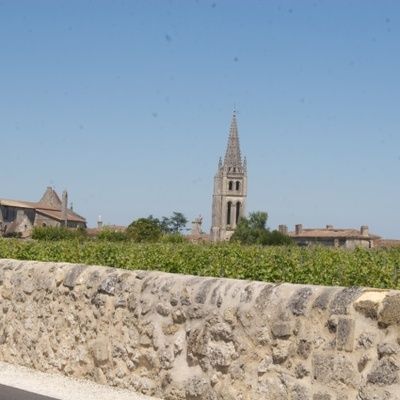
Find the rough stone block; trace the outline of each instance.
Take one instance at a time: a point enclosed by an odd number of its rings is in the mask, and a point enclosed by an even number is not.
[[[400,294],[393,295],[387,296],[384,300],[382,305],[382,309],[379,314],[378,319],[379,324],[384,327],[392,325],[400,325]]]
[[[162,303],[158,303],[156,306],[156,310],[159,315],[166,317],[170,314],[170,308]]]
[[[272,355],[273,363],[276,364],[282,364],[287,360],[291,353],[292,349],[292,343],[289,341],[283,340],[285,341],[279,340],[278,340],[275,347],[272,348]]]
[[[118,276],[115,274],[114,274],[107,276],[101,283],[99,288],[99,292],[104,293],[110,295],[114,295],[115,291],[115,288],[118,280]]]
[[[301,339],[298,344],[297,350],[297,354],[302,358],[305,360],[307,360],[310,354],[312,346],[310,342],[309,341],[305,339]]]
[[[340,315],[344,315],[348,314],[348,308],[351,303],[358,297],[361,292],[361,288],[355,287],[348,287],[350,288],[345,288],[338,292],[332,300],[330,304],[330,309],[332,314]]]
[[[399,374],[398,376],[399,367],[396,362],[392,359],[388,358],[383,358],[385,359],[380,360],[370,373],[368,374],[367,378],[367,382],[373,384],[382,386],[387,385],[392,385],[399,382]]]
[[[353,351],[354,341],[354,336],[355,322],[353,319],[343,318],[339,318],[337,327],[336,338],[336,346],[338,350],[344,350],[349,352]]]
[[[399,350],[398,345],[389,343],[379,343],[377,347],[377,351],[379,359],[380,359],[386,356],[389,356],[397,354]]]
[[[180,309],[175,309],[177,310],[173,310],[172,315],[173,322],[177,324],[181,324],[185,322],[186,320],[186,318],[184,312]]]
[[[301,288],[290,298],[288,306],[292,313],[297,316],[304,315],[308,302],[309,299],[312,294],[312,289],[307,287],[303,287],[305,288]]]
[[[387,291],[367,291],[362,294],[353,304],[355,310],[363,315],[368,318],[376,320],[378,317],[378,310],[383,301],[387,294]]]
[[[288,339],[293,333],[293,327],[292,323],[288,322],[274,322],[271,329],[272,333],[275,338],[284,339]]]
[[[86,267],[82,265],[78,265],[74,267],[66,274],[66,275],[64,279],[63,285],[71,289],[73,289],[76,284],[77,280],[79,276],[84,270]]]
[[[199,376],[195,376],[190,378],[185,382],[184,386],[186,394],[186,399],[200,400],[216,400],[216,395],[213,391],[209,383],[203,377]]]

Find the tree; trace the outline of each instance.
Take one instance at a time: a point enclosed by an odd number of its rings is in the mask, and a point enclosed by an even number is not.
[[[128,226],[127,231],[129,235],[134,241],[139,242],[154,242],[159,240],[162,235],[162,231],[159,220],[150,215],[148,218],[140,218],[134,221]]]
[[[250,213],[248,218],[242,216],[239,221],[235,231],[231,238],[231,241],[235,241],[244,244],[275,245],[290,244],[291,240],[289,237],[277,231],[270,232],[270,231],[266,226],[268,215],[266,212],[257,211],[257,212]]]
[[[185,228],[188,221],[184,215],[182,213],[178,212],[173,212],[173,214],[171,218],[170,216],[169,223],[169,224],[171,232],[176,233],[183,232],[181,231]]]
[[[186,218],[182,213],[178,212],[173,212],[172,216],[168,218],[167,217],[163,217],[160,224],[162,230],[166,233],[181,233],[186,226],[188,222]]]

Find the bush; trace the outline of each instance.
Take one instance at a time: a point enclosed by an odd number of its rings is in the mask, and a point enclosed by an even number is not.
[[[130,269],[152,269],[161,271],[196,275],[265,281],[342,286],[360,286],[382,288],[400,288],[399,278],[400,248],[386,249],[361,249],[351,250],[320,247],[303,248],[295,246],[245,246],[232,243],[220,244],[162,243],[146,243],[93,241],[88,240],[36,241],[26,241],[0,238],[0,258],[12,258],[16,259],[95,264]]]
[[[158,220],[153,218],[141,218],[133,222],[128,226],[127,231],[128,235],[136,242],[156,242],[161,238],[162,234],[162,230]]]
[[[288,236],[276,230],[269,232],[265,239],[265,243],[261,243],[264,245],[289,245],[294,244],[292,239]]]
[[[32,239],[48,241],[56,241],[69,239],[83,239],[86,235],[86,231],[84,228],[74,229],[62,227],[34,227],[32,234]]]
[[[115,231],[110,229],[104,228],[96,236],[98,240],[102,240],[106,241],[117,242],[125,241],[129,240],[129,237],[126,231]]]
[[[164,234],[161,239],[161,242],[166,243],[183,243],[187,242],[187,241],[186,237],[179,233],[173,233],[169,234]]]

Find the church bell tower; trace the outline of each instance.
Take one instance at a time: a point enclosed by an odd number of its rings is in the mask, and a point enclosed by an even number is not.
[[[239,140],[236,115],[235,110],[233,113],[226,153],[223,164],[221,157],[220,159],[217,172],[214,178],[214,186],[212,210],[212,217],[211,238],[213,242],[229,240],[235,229],[240,218],[245,215],[245,211],[247,192],[247,171],[246,158],[242,162]]]

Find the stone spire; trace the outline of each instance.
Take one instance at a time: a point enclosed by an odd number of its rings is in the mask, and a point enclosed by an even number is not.
[[[242,163],[240,150],[240,146],[238,132],[236,117],[236,110],[234,110],[231,124],[230,128],[230,132],[228,142],[226,153],[224,161],[224,166],[228,168],[236,167],[237,168],[242,168]]]

